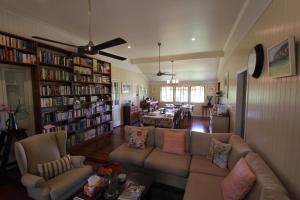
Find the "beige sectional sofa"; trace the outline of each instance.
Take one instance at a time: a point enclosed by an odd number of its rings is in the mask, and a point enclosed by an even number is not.
[[[155,179],[158,182],[185,189],[184,200],[214,200],[223,199],[220,183],[233,167],[240,158],[244,157],[250,167],[256,176],[256,182],[253,188],[247,196],[246,200],[272,200],[282,200],[289,199],[287,192],[278,179],[258,154],[252,152],[249,146],[239,136],[228,133],[219,133],[209,134],[194,132],[189,132],[185,129],[186,135],[186,151],[185,155],[181,155],[171,154],[163,152],[164,128],[144,127],[148,130],[147,147],[145,150],[129,148],[126,143],[114,150],[110,155],[110,160],[121,162],[126,168],[152,175]],[[228,169],[222,169],[218,167],[206,158],[212,137],[220,141],[231,144],[232,148],[228,162]],[[129,126],[125,126],[125,136],[127,142],[128,140]],[[173,131],[183,131],[177,129]]]

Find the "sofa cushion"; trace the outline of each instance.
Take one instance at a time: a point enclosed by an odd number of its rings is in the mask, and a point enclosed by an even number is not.
[[[231,169],[235,166],[235,164],[239,161],[241,157],[245,157],[247,154],[248,153],[252,151],[250,148],[244,141],[240,136],[236,135],[232,135],[230,138],[228,143],[232,145],[232,149],[229,157],[228,164],[228,168]]]
[[[163,151],[167,153],[172,153],[182,155],[186,154],[185,153],[185,132],[181,132],[175,131],[165,130],[164,136],[164,140]]]
[[[252,189],[246,197],[246,200],[268,199],[273,199],[269,197],[276,196],[274,197],[286,196],[287,198],[287,191],[276,176],[264,161],[258,154],[250,152],[250,154],[249,152],[245,158],[245,159],[247,163],[256,177],[256,182],[253,187]]]
[[[55,200],[60,199],[65,199],[69,197],[75,193],[73,192],[75,192],[85,184],[88,178],[92,173],[92,171],[93,171],[91,166],[86,166],[79,168],[75,168],[60,175],[46,182],[46,184],[50,189],[50,193],[51,199]]]
[[[145,168],[151,169],[166,173],[172,174],[177,176],[186,177],[187,177],[189,169],[190,162],[190,158],[191,159],[189,154],[181,155],[166,153],[161,150],[162,149],[156,148],[155,148],[146,159],[144,163]]]
[[[205,174],[197,173],[190,173],[185,191],[183,200],[197,200],[201,199],[206,200],[223,200],[223,197],[220,183],[223,179],[223,177],[213,176]]]
[[[225,177],[229,172],[229,170],[227,169],[223,169],[219,167],[214,164],[204,156],[198,155],[193,155],[192,158],[190,168],[190,172],[197,173],[202,173],[210,175]]]
[[[251,189],[256,179],[255,175],[253,173],[244,159],[245,158],[241,158],[236,164],[230,172],[221,183],[221,186],[223,194],[224,200],[237,200],[244,199],[244,198],[248,193]]]
[[[208,153],[211,142],[211,139],[214,138],[224,143],[228,143],[228,141],[231,135],[230,133],[212,133],[214,134],[201,133],[192,131],[191,136],[191,138],[190,151],[192,155],[207,155]]]
[[[153,147],[149,146],[146,146],[145,149],[141,149],[131,148],[126,145],[128,144],[123,144],[109,154],[109,158],[114,161],[117,161],[123,163],[133,164],[139,166],[143,166],[145,158],[148,156],[151,151],[152,151]]]
[[[163,149],[164,140],[164,136],[165,130],[170,130],[176,132],[185,132],[186,136],[186,140],[185,141],[186,143],[185,148],[185,152],[189,153],[190,151],[189,152],[190,144],[190,132],[189,134],[188,130],[184,129],[173,129],[159,128],[155,128],[155,147],[162,149]]]
[[[151,126],[143,127],[127,126],[125,126],[125,139],[127,143],[129,141],[129,137],[130,133],[129,135],[131,129],[135,129],[138,128],[143,130],[147,130],[147,137],[146,146],[154,146],[154,131],[155,127]]]

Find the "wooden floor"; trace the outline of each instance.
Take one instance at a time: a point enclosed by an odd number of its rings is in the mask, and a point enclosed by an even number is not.
[[[77,148],[71,151],[71,154],[76,155],[83,155],[87,157],[87,163],[100,162],[107,161],[109,153],[113,151],[116,148],[123,143],[125,139],[124,136],[124,126],[121,126],[114,129],[113,134],[106,137],[103,140],[92,143],[86,146]],[[26,191],[19,181],[20,179],[20,175],[17,168],[10,171],[9,176],[12,177],[12,181],[0,185],[0,199],[11,200],[23,200],[31,199],[27,195]],[[191,119],[193,120],[185,120],[182,122],[180,128],[187,129],[198,132],[208,133],[210,132],[209,125],[209,121],[206,119],[196,118]],[[0,177],[2,179],[4,177]]]

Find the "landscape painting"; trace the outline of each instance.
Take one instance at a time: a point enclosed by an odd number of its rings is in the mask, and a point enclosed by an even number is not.
[[[288,38],[280,42],[272,47],[268,49],[268,62],[269,68],[268,66],[269,72],[269,76],[272,78],[276,78],[290,76],[296,75],[295,56],[295,45],[293,36]]]

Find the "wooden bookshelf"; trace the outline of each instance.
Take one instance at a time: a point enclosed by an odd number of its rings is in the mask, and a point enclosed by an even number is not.
[[[105,135],[112,132],[112,116],[111,81],[111,64],[106,62],[63,49],[12,34],[0,31],[0,63],[7,64],[31,67],[32,73],[34,109],[36,130],[37,133],[44,133],[63,130],[67,132],[68,136],[67,144],[69,149],[73,146],[85,144],[103,137]]]

